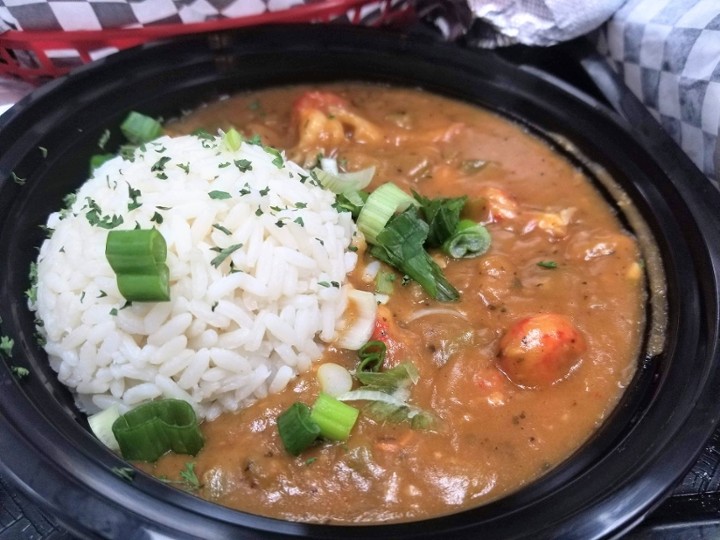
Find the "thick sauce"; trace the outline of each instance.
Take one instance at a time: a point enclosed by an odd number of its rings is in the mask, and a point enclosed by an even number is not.
[[[170,454],[146,469],[175,481],[188,461],[194,461],[202,497],[244,511],[286,519],[319,522],[372,522],[410,520],[445,514],[491,501],[522,487],[558,464],[586,441],[613,408],[633,374],[644,322],[644,280],[635,239],[621,228],[613,211],[577,169],[519,126],[478,108],[414,90],[358,85],[326,86],[323,90],[342,97],[356,120],[344,120],[342,133],[335,133],[331,114],[321,126],[311,126],[293,103],[309,89],[304,87],[273,89],[236,97],[205,107],[171,126],[176,132],[235,127],[248,134],[259,133],[265,143],[285,149],[297,161],[313,164],[317,153],[335,156],[348,171],[376,165],[375,186],[388,180],[429,197],[469,195],[465,216],[486,223],[493,239],[489,252],[480,258],[457,260],[435,255],[449,280],[462,292],[460,302],[442,303],[429,299],[416,283],[403,284],[398,274],[390,300],[381,310],[389,340],[388,367],[409,359],[420,371],[420,381],[412,388],[411,403],[432,413],[438,420],[433,431],[417,431],[404,424],[380,424],[362,414],[348,442],[317,445],[296,458],[284,452],[274,419],[295,400],[311,404],[319,391],[313,368],[282,391],[243,411],[205,424],[206,445],[196,458]],[[558,355],[571,360],[538,379],[533,357],[513,356],[513,347],[528,344],[521,321],[547,313],[573,328]],[[356,353],[328,349],[323,359],[355,368]],[[368,256],[352,278],[357,289],[374,290],[361,278]],[[299,104],[322,110],[322,103],[306,101]]]

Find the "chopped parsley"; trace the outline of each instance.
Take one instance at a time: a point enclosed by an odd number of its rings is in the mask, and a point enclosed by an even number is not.
[[[284,160],[281,153],[276,149],[272,147],[267,146],[263,147],[264,151],[274,157],[272,162],[277,168],[282,168],[284,164]]]
[[[199,128],[190,133],[194,136],[202,140],[214,140],[214,136],[204,129],[200,128]]]
[[[156,162],[152,165],[151,170],[153,172],[158,172],[163,171],[165,170],[165,166],[171,159],[171,158],[167,156],[163,156]]]
[[[140,190],[134,189],[128,182],[128,194],[130,201],[127,206],[129,212],[138,208],[143,204],[137,200],[142,194]]]
[[[12,351],[14,344],[14,340],[8,337],[3,335],[4,336],[0,336],[0,354],[1,354],[8,358],[12,358]]]
[[[151,222],[155,222],[159,225],[163,223],[164,219],[162,215],[158,212],[154,212],[153,216],[150,219]]]
[[[176,165],[180,168],[187,174],[189,174],[190,170],[190,166],[189,162],[184,164],[181,163]]]
[[[233,162],[240,172],[244,172],[251,171],[252,169],[252,162],[246,159],[238,159]]]
[[[232,234],[230,230],[221,225],[216,223],[217,224],[213,224],[212,227],[222,232],[227,235],[231,235]]]
[[[26,378],[30,375],[30,371],[26,368],[19,366],[10,366],[10,368],[13,373],[17,378],[22,379]]]
[[[301,226],[304,226],[304,222],[302,218],[303,217],[298,217],[294,220],[294,223],[296,223]]]
[[[195,471],[196,462],[187,462],[184,467],[179,473],[180,477],[188,489],[194,490],[198,490],[202,487],[200,482]]]
[[[271,188],[267,187],[266,188],[259,190],[259,194],[263,197],[268,195],[270,191],[270,189]]]
[[[307,203],[302,202],[298,202],[294,204],[295,208],[302,209],[307,208]]]
[[[548,260],[544,260],[546,261],[541,261],[537,263],[537,266],[547,269],[554,269],[558,267],[558,264],[554,261]]]
[[[220,200],[229,199],[231,198],[231,194],[227,192],[223,191],[216,190],[208,192],[208,196],[212,199]]]
[[[243,243],[239,243],[224,248],[216,247],[209,248],[219,254],[211,260],[211,265],[215,267],[215,268],[219,267],[222,262],[235,251],[242,247]]]
[[[85,215],[88,221],[91,225],[100,227],[106,229],[113,229],[120,225],[124,222],[123,217],[118,215],[102,215],[102,210],[95,200],[89,197],[86,197],[86,205],[82,208],[87,208],[88,210]]]

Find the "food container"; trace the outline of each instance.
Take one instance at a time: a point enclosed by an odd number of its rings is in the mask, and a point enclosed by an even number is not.
[[[697,170],[649,126],[629,126],[591,98],[566,92],[542,78],[505,63],[493,53],[463,50],[457,46],[364,28],[301,26],[262,27],[184,37],[119,53],[38,89],[0,119],[0,311],[2,333],[15,339],[14,357],[0,366],[0,458],[4,472],[71,531],[81,536],[202,538],[273,537],[355,538],[466,537],[596,538],[621,533],[638,523],[670,490],[692,464],[720,418],[718,354],[720,258],[720,196]],[[522,490],[482,507],[419,522],[368,526],[338,526],[291,523],[229,510],[174,489],[139,472],[131,483],[112,472],[127,464],[95,440],[67,390],[58,383],[34,337],[33,319],[23,293],[29,287],[28,268],[44,235],[39,226],[87,176],[88,161],[106,127],[118,125],[130,109],[168,118],[232,92],[281,84],[357,80],[414,86],[485,106],[520,123],[549,142],[592,177],[631,229],[640,234],[645,226],[658,249],[667,290],[667,320],[663,350],[655,355],[647,339],[636,377],[620,403],[598,432],[568,460]],[[594,163],[611,174],[643,219],[637,221]],[[31,375],[18,381],[9,364],[27,367]],[[654,317],[657,305],[650,302],[648,309]]]

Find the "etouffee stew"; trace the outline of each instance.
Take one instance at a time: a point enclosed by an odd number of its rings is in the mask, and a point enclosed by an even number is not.
[[[567,458],[591,436],[615,406],[634,373],[644,325],[645,278],[637,242],[581,171],[521,126],[474,106],[412,89],[356,84],[276,88],[236,96],[207,106],[166,127],[172,133],[235,128],[248,136],[258,134],[264,143],[285,150],[289,157],[310,168],[322,157],[334,157],[342,171],[377,168],[371,188],[387,181],[429,197],[469,197],[461,217],[485,224],[492,238],[490,250],[477,258],[453,259],[436,250],[430,254],[460,295],[456,302],[434,301],[419,285],[383,263],[377,274],[367,275],[373,259],[365,250],[350,281],[359,290],[376,291],[378,274],[386,281],[373,338],[386,343],[385,370],[409,361],[417,368],[418,380],[410,389],[409,403],[433,416],[433,424],[420,429],[407,422],[378,421],[361,413],[347,442],[319,442],[294,457],[283,448],[276,425],[277,417],[294,402],[313,403],[319,392],[316,370],[324,362],[334,362],[354,371],[358,353],[328,347],[323,357],[279,394],[269,396],[237,414],[227,414],[201,426],[207,443],[196,457],[169,454],[143,469],[170,481],[181,481],[180,471],[195,473],[194,491],[201,497],[243,511],[290,520],[327,523],[370,523],[414,520],[451,513],[498,499],[535,480]]]

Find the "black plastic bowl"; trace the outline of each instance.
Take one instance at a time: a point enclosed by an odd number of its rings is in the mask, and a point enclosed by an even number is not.
[[[20,102],[0,120],[0,306],[2,333],[15,338],[13,357],[0,365],[0,456],[5,472],[65,526],[79,535],[124,538],[176,537],[221,538],[290,536],[336,538],[473,537],[592,538],[622,533],[640,521],[688,470],[717,423],[719,412],[718,327],[720,223],[717,216],[720,196],[703,176],[681,159],[678,165],[664,169],[611,113],[589,99],[581,99],[499,60],[497,56],[358,27],[266,27],[184,38],[121,53],[45,86]],[[332,80],[363,80],[414,86],[486,106],[547,134],[558,134],[573,142],[587,158],[602,165],[623,187],[648,225],[658,245],[667,282],[668,320],[665,351],[653,357],[640,357],[638,374],[619,407],[592,440],[562,465],[532,485],[496,502],[449,516],[408,524],[341,527],[292,523],[239,513],[201,500],[138,473],[129,483],[112,472],[125,463],[92,438],[68,391],[57,382],[44,354],[35,344],[32,315],[27,310],[24,292],[29,286],[28,268],[44,235],[39,226],[87,176],[88,161],[105,129],[117,126],[130,109],[167,118],[227,93],[281,84]],[[29,368],[30,376],[20,381],[11,373],[10,364]],[[114,135],[107,147],[119,144]]]

